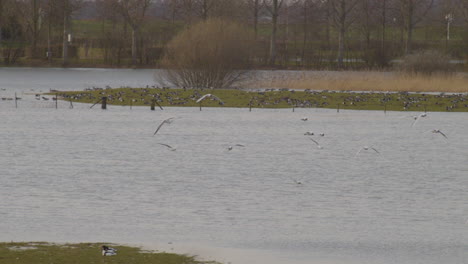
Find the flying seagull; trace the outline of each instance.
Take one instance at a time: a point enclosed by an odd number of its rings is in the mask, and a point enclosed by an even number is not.
[[[175,117],[171,117],[171,118],[166,119],[163,121],[161,123],[157,128],[153,135],[153,136],[156,135],[156,134],[164,124],[169,124],[174,120],[171,120]]]
[[[171,151],[175,151],[177,149],[175,148],[174,148],[171,146],[167,144],[161,143],[157,143],[163,146],[165,146],[171,150]]]
[[[296,184],[301,185],[302,183],[303,182],[293,179],[292,179]]]
[[[244,145],[240,144],[235,144],[235,146],[244,147],[246,147]],[[228,146],[228,151],[229,151],[233,149],[233,146],[229,145],[231,146]]]
[[[433,130],[430,132],[434,133],[438,133],[445,137],[447,139],[449,138],[442,132],[438,129],[437,130]]]
[[[425,113],[421,113],[420,115],[416,116],[413,117],[415,121],[413,122],[411,126],[414,126],[417,122],[417,121],[421,120],[419,119],[427,116],[427,114]]]
[[[220,105],[224,105],[224,103],[221,99],[216,96],[212,94],[206,94],[204,95],[197,100],[196,103],[200,103],[202,101],[207,98],[213,98],[218,101],[219,101],[219,102]]]
[[[311,138],[308,138],[315,143],[319,149],[323,149],[323,147],[315,140]]]
[[[378,151],[378,150],[373,147],[371,147],[365,146],[361,148],[355,155],[356,157],[362,150],[366,150],[366,151],[370,149],[374,151],[380,155],[382,154]]]

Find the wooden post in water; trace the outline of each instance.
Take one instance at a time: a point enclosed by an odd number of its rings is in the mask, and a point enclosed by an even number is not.
[[[17,108],[17,95],[15,91],[15,108]]]
[[[107,97],[102,97],[102,104],[101,108],[104,110],[108,109],[107,108]]]
[[[68,108],[73,109],[72,99],[70,98],[69,102],[70,100],[70,107]]]
[[[130,110],[132,110],[133,100],[134,99],[130,99]]]
[[[249,112],[251,112],[252,108],[252,98],[249,103]]]
[[[151,103],[151,108],[150,108],[153,112],[155,109],[155,99],[153,99]]]
[[[202,111],[202,103],[200,101],[199,106],[200,111]]]
[[[58,109],[58,95],[56,92],[55,97],[55,108]]]
[[[387,104],[384,104],[384,114],[386,114],[387,106]]]
[[[339,103],[338,105],[337,103],[337,113],[339,113],[340,107]]]

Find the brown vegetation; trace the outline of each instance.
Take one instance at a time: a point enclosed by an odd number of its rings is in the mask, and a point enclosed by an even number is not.
[[[269,79],[257,80],[250,84],[251,87],[258,87],[277,88],[321,90],[340,91],[395,91],[418,92],[437,92],[464,93],[468,92],[468,74],[455,74],[451,76],[447,76],[435,75],[431,76],[419,75],[408,75],[384,72],[305,72],[298,76],[292,76],[277,74],[275,78]]]
[[[398,69],[403,73],[409,75],[429,75],[440,74],[444,75],[451,74],[454,70],[454,66],[450,62],[451,58],[447,55],[437,51],[433,50],[427,50],[408,55],[404,57],[402,63],[398,64]]]
[[[162,63],[164,69],[163,79],[178,87],[197,88],[219,88],[228,87],[238,81],[248,72],[250,55],[250,49],[253,38],[252,33],[239,24],[219,19],[211,19],[195,25],[182,32],[177,36],[167,45],[165,54]]]

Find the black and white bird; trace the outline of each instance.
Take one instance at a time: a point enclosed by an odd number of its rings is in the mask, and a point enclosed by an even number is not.
[[[381,154],[376,148],[367,146],[365,146],[361,148],[355,155],[356,157],[361,151],[366,150],[364,151],[371,150],[372,150],[381,156]]]
[[[158,144],[166,147],[172,151],[175,151],[177,149],[175,148],[174,148],[171,146],[167,144],[162,143],[158,143]]]
[[[204,95],[197,100],[196,103],[200,103],[202,101],[207,98],[212,98],[218,101],[220,105],[224,105],[224,103],[221,99],[216,96],[212,94],[206,94]]]
[[[323,147],[315,140],[311,138],[308,138],[315,143],[319,149],[323,149]]]
[[[235,144],[234,146],[241,147],[245,147],[245,145],[239,144]],[[231,145],[228,146],[228,151],[232,150],[233,148],[234,147]]]
[[[306,117],[301,118],[302,121],[308,121],[308,118]]]
[[[112,256],[117,254],[117,249],[103,245],[102,248],[102,255],[105,256]]]
[[[156,135],[156,134],[164,124],[168,124],[172,123],[172,122],[174,118],[175,117],[171,117],[171,118],[166,119],[163,121],[161,123],[157,128],[153,135],[153,136]]]
[[[438,129],[435,129],[430,132],[435,133],[436,133],[440,134],[447,139],[449,138],[442,132]]]
[[[417,116],[413,116],[414,121],[411,126],[413,126],[422,118],[426,117],[427,115],[426,113],[422,113]]]

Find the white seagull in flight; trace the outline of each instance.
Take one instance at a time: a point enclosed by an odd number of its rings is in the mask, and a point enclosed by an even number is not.
[[[381,157],[381,154],[378,150],[373,147],[371,147],[365,146],[361,148],[355,155],[355,158],[362,150],[366,150],[366,151],[370,149],[374,151],[380,155]]]
[[[224,105],[224,103],[221,99],[216,96],[212,94],[206,94],[204,95],[197,100],[196,103],[200,103],[202,101],[207,98],[214,98],[215,100],[219,101],[219,104]]]
[[[244,147],[245,147],[245,145],[239,144],[235,144],[235,146]],[[228,147],[228,151],[232,150],[233,148],[233,146],[231,145],[229,146]]]
[[[421,113],[420,115],[416,116],[413,117],[415,121],[413,122],[411,126],[414,126],[420,118],[425,117],[428,115],[425,113]]]
[[[442,132],[438,129],[437,130],[435,129],[430,132],[435,133],[436,133],[440,134],[446,138],[447,139],[449,138]]]
[[[165,146],[171,150],[171,151],[175,151],[176,149],[171,146],[167,144],[161,143],[157,143],[160,145]]]
[[[164,124],[170,124],[173,120],[174,117],[172,117],[167,119],[166,119],[163,121],[161,123],[157,128],[153,135],[153,136],[156,135],[156,134]]]
[[[315,143],[319,149],[323,149],[323,147],[315,140],[311,138],[308,138]]]

